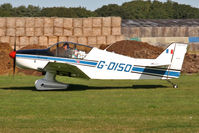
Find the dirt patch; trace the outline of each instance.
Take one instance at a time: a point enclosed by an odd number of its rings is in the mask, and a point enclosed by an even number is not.
[[[199,55],[195,54],[186,54],[183,65],[182,70],[183,73],[199,73]]]
[[[164,49],[160,47],[153,46],[147,43],[135,41],[123,40],[125,41],[120,41],[115,43],[110,46],[107,47],[107,51],[113,52],[127,56],[128,56],[136,58],[145,58],[149,59],[156,58],[158,55],[164,51]],[[102,49],[105,49],[106,47],[107,46],[103,45],[99,47]]]
[[[136,58],[140,58],[153,59],[159,56],[164,50],[163,48],[155,46],[153,46],[147,43],[140,42],[134,41],[125,40],[114,43],[111,46],[107,45],[101,45],[100,48],[103,49],[108,48],[105,50],[112,52],[113,52],[124,55]],[[199,55],[195,54],[186,54],[185,57],[182,69],[183,74],[184,73],[198,73],[199,71]]]
[[[13,51],[12,47],[7,43],[0,43],[0,74],[11,74],[12,72],[13,63],[13,59],[9,57],[9,53]]]

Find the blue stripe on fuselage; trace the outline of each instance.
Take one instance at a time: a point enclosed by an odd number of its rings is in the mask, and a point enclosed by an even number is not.
[[[162,75],[163,77],[163,75],[168,76],[166,75],[170,76],[179,77],[180,76],[180,72],[172,71],[163,70],[153,69],[147,68],[133,67],[132,71],[137,72],[145,73],[154,74]]]
[[[78,63],[77,62],[78,59],[72,59],[66,58],[52,57],[43,56],[33,55],[27,55],[17,54],[16,57],[28,58],[37,59],[43,59],[47,60],[60,61],[69,63],[73,63],[80,64],[85,65],[96,66],[97,64],[97,62],[88,61],[82,60],[78,61],[80,62]]]

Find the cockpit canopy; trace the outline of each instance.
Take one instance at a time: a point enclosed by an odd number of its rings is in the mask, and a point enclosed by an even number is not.
[[[88,46],[86,45],[70,42],[59,42],[55,44],[48,48],[50,53],[51,53],[51,55],[58,57],[73,58],[81,59],[85,58],[88,53],[90,52],[93,47]]]

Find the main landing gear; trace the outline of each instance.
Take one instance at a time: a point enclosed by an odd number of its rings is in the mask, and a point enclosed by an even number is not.
[[[166,81],[170,83],[173,87],[174,88],[178,88],[178,86],[179,85],[175,84],[168,79]]]
[[[57,81],[56,82],[55,76],[56,78],[56,73],[54,72],[46,72],[45,77],[42,79],[36,80],[35,82],[35,86],[37,90],[56,90],[67,89],[68,85],[68,84],[61,83]]]

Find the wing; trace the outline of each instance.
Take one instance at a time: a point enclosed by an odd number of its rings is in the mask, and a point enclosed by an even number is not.
[[[44,70],[47,71],[53,71],[57,73],[59,75],[69,76],[82,78],[89,79],[90,79],[88,76],[77,67],[74,65],[72,65],[65,63],[49,62],[45,67]]]

